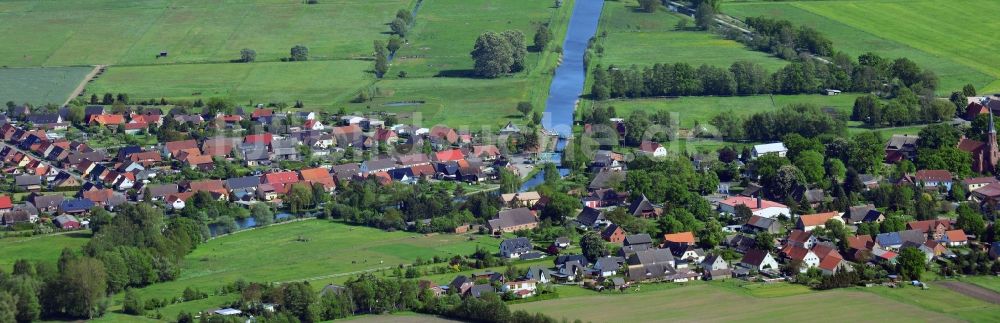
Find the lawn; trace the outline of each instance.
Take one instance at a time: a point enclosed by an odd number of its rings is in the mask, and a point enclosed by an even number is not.
[[[258,60],[272,61],[289,55],[289,49],[296,44],[307,45],[313,58],[342,59],[370,55],[372,40],[383,37],[397,9],[412,8],[412,0],[352,0],[320,1],[312,6],[298,0],[213,1],[191,0],[152,0],[132,1],[102,0],[57,1],[14,0],[0,2],[0,43],[17,45],[0,47],[0,66],[58,66],[91,64],[135,65],[204,62],[223,62],[237,58],[242,47],[256,50]],[[162,58],[154,57],[161,51],[169,51],[169,56]]]
[[[28,103],[35,105],[44,105],[50,103],[60,106],[93,68],[80,66],[80,67],[17,68],[0,68],[0,102],[12,101],[19,104]],[[1,51],[8,46],[0,46]],[[0,18],[0,24],[2,24],[2,18]]]
[[[77,251],[88,242],[91,235],[89,231],[78,231],[62,234],[57,234],[20,238],[6,238],[0,239],[0,270],[9,272],[17,259],[26,259],[32,261],[43,261],[55,263],[64,248],[68,248]]]
[[[696,67],[705,64],[727,68],[736,60],[745,60],[760,64],[771,73],[787,63],[768,54],[748,50],[741,44],[710,33],[689,30],[681,31],[674,28],[678,21],[685,19],[693,24],[693,20],[669,12],[664,9],[654,13],[648,13],[637,10],[637,1],[633,0],[606,2],[602,15],[599,35],[604,33],[608,36],[602,39],[601,44],[604,48],[604,53],[594,60],[606,67],[610,65],[625,66],[633,65],[646,66],[658,63],[687,63]]]
[[[335,102],[348,100],[361,88],[374,80],[369,71],[372,63],[358,60],[335,60],[334,61],[272,62],[246,64],[230,63],[208,64],[182,64],[166,66],[131,66],[111,68],[88,88],[89,93],[128,93],[132,99],[165,98],[194,100],[200,98],[204,100],[214,97],[227,97],[241,104],[268,102],[284,102],[290,104],[300,99],[308,106],[330,106]]]
[[[607,294],[594,294],[576,297],[564,297],[555,300],[513,305],[511,309],[522,309],[531,312],[542,312],[554,317],[599,322],[624,321],[660,322],[689,321],[735,321],[784,322],[821,320],[831,322],[864,321],[897,322],[930,321],[958,321],[958,319],[872,294],[855,291],[840,290],[779,297],[755,297],[716,286],[712,283],[623,295]],[[850,310],[824,310],[834,303],[837,308]]]
[[[1000,60],[1000,54],[995,50],[1000,44],[1000,40],[993,36],[1000,27],[1000,22],[988,19],[969,19],[969,12],[995,12],[1000,10],[1000,2],[989,0],[940,1],[926,0],[898,1],[853,1],[750,2],[727,2],[722,9],[725,13],[739,17],[766,15],[775,18],[787,19],[799,24],[813,26],[831,38],[836,48],[855,56],[870,51],[889,57],[907,57],[936,72],[940,79],[939,93],[948,93],[969,82],[985,92],[1000,90],[1000,67],[994,63]]]
[[[467,255],[473,253],[477,247],[493,250],[497,248],[499,240],[482,236],[470,241],[467,235],[425,235],[403,232],[386,232],[376,229],[319,220],[307,220],[246,231],[212,240],[203,244],[185,258],[180,277],[175,281],[157,284],[139,290],[142,297],[174,297],[180,295],[184,288],[191,286],[206,291],[213,291],[218,287],[242,278],[248,281],[274,282],[302,280],[328,280],[338,278],[342,279],[364,270],[375,270],[410,263],[419,257],[427,259],[437,256]],[[200,309],[180,306],[189,311]]]

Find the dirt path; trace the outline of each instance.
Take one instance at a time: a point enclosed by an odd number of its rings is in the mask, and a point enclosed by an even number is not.
[[[66,106],[71,101],[75,98],[79,96],[84,90],[87,84],[101,71],[107,66],[105,65],[95,65],[93,70],[85,76],[85,77],[68,97],[62,106]]]
[[[959,293],[993,304],[1000,304],[1000,293],[972,284],[958,281],[949,281],[937,283],[937,284]]]

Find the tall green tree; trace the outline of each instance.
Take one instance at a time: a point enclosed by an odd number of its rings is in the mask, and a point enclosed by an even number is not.
[[[594,261],[609,254],[608,248],[604,241],[599,234],[593,231],[590,231],[583,235],[580,240],[580,244],[583,255],[592,261]]]
[[[908,247],[902,249],[899,254],[897,262],[898,262],[897,269],[901,277],[905,280],[920,280],[922,275],[925,270],[926,260],[924,253],[916,248]]]
[[[707,31],[711,29],[715,22],[715,15],[716,11],[711,4],[702,2],[699,6],[698,4],[695,15],[695,19],[696,25],[699,29]]]
[[[534,47],[536,51],[543,51],[548,45],[551,40],[552,36],[548,24],[539,24],[536,29],[535,34],[533,38]]]
[[[489,78],[495,78],[510,72],[513,64],[513,49],[507,37],[494,32],[486,32],[479,36],[476,41],[473,51],[470,53],[474,61],[474,74]]]
[[[309,57],[308,48],[303,45],[296,45],[290,49],[290,56],[289,61],[307,61]]]

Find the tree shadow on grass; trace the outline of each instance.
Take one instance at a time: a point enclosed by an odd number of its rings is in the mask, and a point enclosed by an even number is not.
[[[456,69],[452,70],[442,70],[437,73],[434,77],[445,77],[466,78],[471,78],[480,79],[484,78],[475,74],[474,70],[468,69]]]
[[[67,237],[74,238],[91,238],[93,234],[85,232],[79,231],[77,232],[73,232],[65,234]]]

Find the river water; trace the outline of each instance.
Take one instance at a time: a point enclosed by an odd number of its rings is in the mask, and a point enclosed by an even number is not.
[[[555,151],[560,153],[566,145],[566,139],[572,135],[572,129],[576,104],[583,92],[586,75],[583,59],[589,41],[596,33],[605,0],[576,0],[564,42],[562,46],[563,51],[562,62],[556,69],[550,88],[542,121],[543,128],[559,134],[560,138]],[[535,176],[523,183],[520,191],[527,191],[544,182],[544,171],[539,171]],[[562,176],[570,174],[568,169],[560,167],[559,170]],[[561,164],[558,154],[549,161]]]

